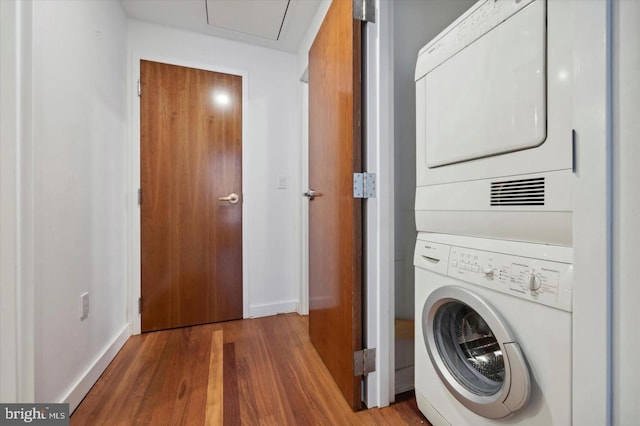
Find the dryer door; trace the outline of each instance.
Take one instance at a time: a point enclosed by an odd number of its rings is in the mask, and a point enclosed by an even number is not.
[[[422,321],[425,344],[434,367],[442,381],[459,402],[475,413],[488,418],[500,418],[505,417],[523,407],[528,401],[530,390],[530,374],[523,355],[506,324],[494,309],[475,293],[460,287],[452,286],[444,286],[433,291],[428,298],[423,309]]]
[[[537,147],[545,142],[547,125],[546,80],[546,10],[544,1],[535,1],[525,6],[526,2],[486,2],[472,14],[429,44],[419,55],[416,73],[417,127],[418,143],[425,142],[424,152],[418,151],[427,167],[431,168]],[[522,7],[518,12],[512,10]]]

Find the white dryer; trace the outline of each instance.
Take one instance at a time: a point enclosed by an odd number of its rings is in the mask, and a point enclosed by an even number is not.
[[[572,246],[572,199],[575,133],[572,126],[573,84],[573,55],[575,8],[582,0],[480,0],[419,51],[415,72],[416,92],[416,224],[419,231],[475,236]]]
[[[415,271],[415,339],[415,390],[419,408],[433,425],[487,425],[508,424],[531,425],[571,425],[571,419],[572,249],[566,247],[440,234],[419,233],[414,257]]]

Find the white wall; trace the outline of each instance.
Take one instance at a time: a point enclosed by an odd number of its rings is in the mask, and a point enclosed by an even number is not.
[[[394,25],[393,29],[394,57],[393,55],[394,87],[395,197],[395,223],[396,241],[395,246],[396,280],[395,302],[396,318],[413,318],[414,284],[413,252],[417,235],[415,227],[415,189],[416,185],[415,166],[416,147],[415,136],[416,129],[415,108],[415,86],[414,75],[418,51],[472,5],[476,0],[459,0],[453,2],[449,0],[398,0],[393,2]]]
[[[613,239],[614,265],[613,310],[614,314],[613,359],[613,419],[615,425],[640,425],[640,411],[637,406],[640,393],[640,369],[638,365],[637,355],[640,351],[640,334],[636,326],[640,323],[640,310],[637,305],[640,300],[640,288],[637,277],[637,257],[640,252],[640,192],[637,185],[640,180],[640,169],[637,164],[640,157],[640,145],[637,140],[640,133],[640,123],[638,119],[640,108],[640,2],[623,0],[614,2],[613,102],[614,114],[613,130],[614,176],[614,232]]]
[[[32,171],[32,188],[24,196],[30,199],[20,216],[33,231],[31,252],[27,253],[25,279],[32,277],[34,287],[35,349],[35,400],[46,402],[69,401],[73,409],[129,335],[129,327],[126,316],[127,293],[126,278],[125,176],[126,118],[125,86],[126,78],[126,18],[118,1],[98,1],[82,2],[72,1],[34,1],[33,6],[33,38],[32,157],[24,157],[22,167]],[[80,294],[89,291],[91,304],[88,319],[80,321]]]
[[[393,45],[394,113],[395,215],[395,318],[412,319],[414,315],[414,278],[413,253],[417,235],[415,223],[416,151],[415,133],[416,129],[415,90],[414,74],[418,52],[428,42],[451,23],[473,4],[476,0],[461,0],[453,2],[448,0],[395,0],[393,4]],[[396,339],[395,346],[396,392],[403,392],[413,387],[413,341]]]
[[[302,196],[302,192],[306,192],[309,188],[308,123],[309,119],[308,104],[308,81],[299,81],[298,86],[298,114],[300,125],[298,137],[300,153],[298,168],[298,174],[301,186],[300,201],[300,213],[301,217],[300,228],[300,268],[298,272],[299,280],[298,298],[300,303],[298,312],[303,315],[307,315],[309,311],[308,291],[309,285],[308,267],[309,263],[308,231],[309,227],[309,202],[307,198]],[[296,60],[297,77],[302,80],[308,70],[308,54],[313,41],[331,3],[327,0],[322,0],[319,4],[317,9],[300,44]]]
[[[321,0],[318,6],[318,8],[313,18],[309,24],[308,29],[303,38],[298,49],[296,63],[298,76],[300,77],[308,67],[308,53],[312,45],[318,31],[331,4],[331,0]]]
[[[128,48],[131,58],[143,58],[208,69],[227,69],[247,74],[247,99],[243,146],[243,165],[245,273],[244,281],[248,296],[248,315],[253,317],[297,310],[299,270],[301,259],[299,247],[300,235],[300,196],[301,192],[299,167],[300,151],[299,142],[298,77],[296,70],[296,55],[165,27],[134,20],[128,20]],[[278,189],[278,176],[286,176],[288,181],[287,189]],[[138,102],[135,92],[132,88],[127,96],[132,102]],[[137,144],[139,135],[131,134],[132,143]],[[137,186],[132,185],[129,189],[131,194]],[[131,170],[140,170],[134,163]],[[135,163],[140,159],[131,159]]]

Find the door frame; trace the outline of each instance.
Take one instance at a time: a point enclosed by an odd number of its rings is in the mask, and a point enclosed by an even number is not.
[[[0,341],[4,343],[0,349],[0,400],[9,403],[35,400],[35,381],[38,357],[36,351],[41,321],[37,314],[43,302],[36,296],[38,288],[34,280],[33,207],[33,145],[32,138],[33,120],[32,103],[33,80],[32,76],[33,52],[32,46],[33,28],[33,4],[13,0],[0,2],[0,50],[2,57],[0,68],[0,161],[0,253]]]
[[[246,136],[248,128],[248,71],[222,67],[206,63],[198,63],[180,59],[136,52],[132,52],[130,56],[130,69],[128,85],[128,107],[130,119],[130,142],[126,160],[128,173],[126,180],[128,184],[127,201],[128,210],[127,215],[127,256],[129,260],[127,268],[129,289],[127,314],[132,327],[131,334],[141,334],[141,316],[138,312],[138,299],[141,295],[141,228],[140,209],[138,205],[138,190],[140,182],[140,99],[137,94],[137,84],[140,74],[140,61],[145,60],[215,72],[230,74],[242,77],[242,183],[243,187],[242,206],[242,219],[243,318],[249,318],[248,258],[250,258],[248,252],[249,246],[248,242],[249,230],[245,219],[248,205],[251,201],[251,197],[246,197],[248,191],[246,187],[248,167],[246,160]]]
[[[376,371],[365,376],[364,400],[368,407],[384,407],[395,401],[395,335],[394,328],[395,306],[395,242],[394,217],[394,144],[393,93],[392,16],[393,2],[375,0],[376,10],[376,22],[365,24],[363,36],[363,92],[364,138],[363,169],[370,173],[376,173],[377,192],[376,197],[365,201],[363,212],[365,225],[363,287],[363,345],[368,348],[376,348]]]
[[[300,194],[301,227],[300,254],[300,260],[298,296],[298,307],[297,312],[301,315],[309,315],[309,202],[308,198]],[[300,115],[300,154],[301,186],[302,190],[306,192],[309,188],[309,118],[309,105],[308,66],[298,82],[299,89]]]

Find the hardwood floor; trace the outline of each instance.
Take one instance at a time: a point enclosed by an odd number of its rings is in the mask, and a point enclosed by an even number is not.
[[[354,413],[344,399],[309,341],[307,318],[292,313],[270,317],[206,325],[149,333],[131,337],[71,417],[71,425],[218,425],[388,425],[429,424],[418,410],[413,397],[380,409],[375,408]]]

